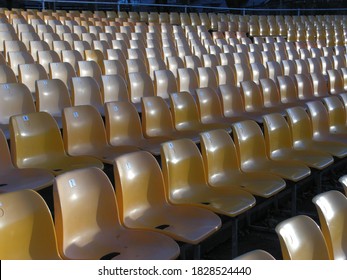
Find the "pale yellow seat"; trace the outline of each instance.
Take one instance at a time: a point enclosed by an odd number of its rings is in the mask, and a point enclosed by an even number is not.
[[[3,46],[4,50],[3,51],[3,56],[5,60],[5,65],[6,63],[7,60],[8,62],[8,53],[14,51],[28,51],[25,45],[22,41],[16,40],[5,40]]]
[[[35,64],[23,64],[19,65],[19,73],[18,78],[19,82],[20,82],[26,85],[34,98],[35,96],[35,84],[36,80],[44,80],[48,79],[48,76],[46,71],[42,65],[34,63]]]
[[[344,84],[342,76],[339,70],[333,69],[329,69],[331,70],[327,70],[329,81],[328,86],[329,84],[329,90],[330,94],[338,94],[343,93],[345,92],[344,88]]]
[[[192,205],[202,207],[213,211],[219,214],[235,217],[251,208],[255,205],[255,198],[249,193],[243,190],[236,185],[230,183],[219,187],[213,187],[208,184],[205,174],[203,160],[198,148],[190,139],[180,139],[168,142],[162,145],[161,159],[163,172],[168,200],[174,204]]]
[[[315,136],[313,132],[313,125],[308,114],[303,107],[294,107],[286,110],[288,118],[288,122],[290,126],[293,138],[294,147],[298,149],[311,149],[320,150],[329,153],[335,157],[342,158],[347,155],[347,148],[346,144],[340,142],[334,141],[329,140],[329,141],[318,139]]]
[[[333,190],[315,196],[312,201],[315,205],[319,215],[320,224],[323,235],[327,244],[330,259],[341,260],[347,260],[347,240],[346,236],[347,232],[347,198],[340,192]]]
[[[58,125],[57,124],[52,116],[45,112],[37,112],[28,114],[12,116],[10,120],[11,148],[11,154],[15,165],[20,168],[29,168],[31,167],[47,169],[56,175],[65,172],[69,170],[93,166],[100,168],[103,168],[103,164],[97,159],[90,157],[70,157],[66,154]]]
[[[234,260],[240,260],[244,261],[251,260],[275,260],[275,258],[269,253],[265,251],[260,249],[258,249],[248,252],[245,253],[233,259]]]
[[[101,94],[102,98],[102,102],[105,103],[115,101],[129,101],[129,97],[128,90],[126,82],[122,76],[120,75],[102,75]]]
[[[347,133],[346,118],[346,112],[345,107],[341,99],[337,96],[330,96],[322,99],[322,101],[326,107],[328,111],[329,117],[329,132],[335,134],[335,133],[339,134],[340,133],[345,134]]]
[[[232,85],[236,85],[235,71],[231,66],[225,65],[220,65],[216,66],[216,72],[218,79],[218,84],[221,85],[229,84]]]
[[[7,139],[11,138],[10,137],[9,128],[9,121],[11,116],[19,114],[23,114],[35,112],[35,107],[33,99],[31,94],[28,88],[24,84],[20,83],[6,83],[0,85],[0,127],[3,131]]]
[[[71,107],[71,102],[67,87],[61,80],[57,79],[47,79],[45,80],[37,80],[35,85],[36,91],[35,96],[36,98],[35,103],[37,111],[43,111],[48,113],[52,115],[55,119],[57,123],[60,128],[62,127],[62,122],[61,118],[62,114],[62,110],[66,107]]]
[[[109,144],[113,146],[133,146],[150,152],[155,155],[160,155],[160,144],[170,139],[162,137],[146,138],[144,136],[142,130],[141,122],[137,111],[133,104],[128,101],[116,101],[114,102],[109,102],[105,104],[105,122],[107,139]]]
[[[345,175],[341,177],[340,176],[339,181],[342,185],[344,189],[346,197],[347,195],[347,176]]]
[[[26,51],[12,51],[8,53],[8,57],[9,57],[8,63],[12,69],[16,76],[20,75],[19,74],[19,65],[24,64],[33,64],[34,62],[34,60],[30,53]]]
[[[322,233],[318,225],[308,216],[300,215],[287,219],[276,226],[276,232],[280,240],[282,255],[284,260],[328,260],[329,256],[326,242]]]
[[[142,151],[120,157],[116,160],[114,169],[117,201],[120,206],[120,220],[129,228],[145,229],[148,231],[162,233],[179,241],[192,244],[198,244],[217,231],[221,225],[221,221],[219,217],[210,211],[189,205],[172,205],[166,195],[166,191],[162,172],[155,158],[147,152]]]
[[[49,171],[41,169],[31,168],[20,169],[15,167],[12,162],[10,153],[6,138],[1,129],[0,130],[0,147],[1,151],[0,156],[0,193],[12,192],[27,189],[39,190],[46,187],[51,186],[53,183],[54,177]]]
[[[38,63],[42,65],[46,71],[47,75],[49,72],[49,64],[52,63],[59,62],[61,61],[59,56],[58,53],[52,50],[43,50],[37,52],[38,62]]]
[[[194,142],[198,142],[199,137],[197,131],[177,131],[174,125],[173,119],[169,108],[167,104],[161,97],[156,96],[148,97],[150,96],[141,98],[142,116],[142,128],[145,138],[158,139],[163,142],[168,141],[172,139],[185,138],[191,138]]]
[[[78,61],[83,61],[83,58],[81,54],[76,50],[62,50],[61,53],[61,60],[62,62],[66,62],[70,64],[77,73],[78,70]]]
[[[127,59],[126,61],[127,73],[148,73],[147,67],[144,61],[140,59]]]
[[[240,122],[233,125],[233,130],[234,140],[240,156],[241,170],[245,172],[261,172],[270,173],[291,181],[297,182],[307,177],[311,174],[310,169],[304,164],[288,160],[273,160],[269,158],[266,149],[266,145],[263,133],[258,125],[253,120],[245,120],[247,121]],[[254,149],[255,145],[258,149]]]
[[[70,92],[72,88],[72,77],[76,77],[76,73],[73,67],[70,63],[64,62],[58,62],[56,63],[50,63],[49,66],[49,75],[50,79],[58,79],[62,80],[68,89]]]
[[[69,155],[74,156],[86,155],[89,156],[94,157],[108,164],[112,164],[116,157],[125,153],[133,152],[138,150],[137,148],[129,145],[119,146],[110,146],[107,141],[105,129],[102,118],[98,111],[93,106],[87,105],[83,105],[79,106],[69,107],[63,110],[63,137],[65,149]]]
[[[140,230],[129,230],[122,225],[120,218],[120,212],[112,185],[105,173],[95,168],[86,168],[65,173],[57,177],[54,186],[54,198],[55,220],[59,251],[61,255],[64,259],[76,259],[95,260],[102,259],[106,260],[115,259],[133,260],[137,259],[141,260],[148,259],[175,259],[179,254],[179,247],[173,240],[161,234]]]
[[[167,100],[169,99],[169,95],[178,91],[176,79],[171,71],[166,69],[164,70],[160,70],[154,71],[154,77],[155,95]]]
[[[44,41],[30,41],[29,46],[30,46],[29,49],[32,56],[35,62],[39,61],[38,60],[38,51],[46,51],[50,50],[50,48],[48,44]]]
[[[77,73],[79,77],[91,77],[95,79],[99,87],[101,86],[101,76],[102,74],[101,69],[99,65],[96,61],[90,60],[92,61],[78,61],[78,69]]]
[[[190,93],[193,94],[195,93],[195,89],[199,87],[198,84],[198,78],[196,73],[193,69],[189,68],[179,68],[178,71],[178,87],[180,92],[181,92],[185,91]]]
[[[312,73],[310,74],[313,88],[313,92],[314,96],[319,97],[324,97],[329,95],[328,85],[324,76],[322,73]]]
[[[128,78],[129,76],[129,90],[130,100],[136,107],[139,112],[141,111],[141,107],[140,102],[141,102],[141,98],[148,96],[155,96],[154,86],[152,80],[148,74],[144,72],[135,72],[133,73],[129,73]]]
[[[230,185],[234,185],[242,187],[246,191],[250,192],[254,195],[267,198],[272,196],[284,189],[286,185],[285,181],[281,177],[267,173],[255,172],[243,172],[241,169],[240,159],[233,141],[229,134],[223,130],[215,130],[213,131],[205,132],[200,134],[201,141],[200,141],[205,170],[210,185],[217,188],[221,186]]]
[[[298,149],[294,147],[292,135],[288,124],[285,119],[285,117],[279,114],[270,114],[264,116],[264,133],[268,156],[274,160],[292,160],[300,162],[310,167],[315,169],[322,170],[334,162],[333,157],[328,153],[314,149],[314,145],[312,148]]]
[[[84,77],[72,77],[71,103],[73,106],[84,105],[90,105],[94,106],[101,115],[104,115],[104,105],[101,94],[99,86],[94,78],[89,76]]]
[[[230,131],[230,124],[222,123],[202,123],[200,118],[198,109],[193,97],[190,93],[184,91],[179,93],[174,93],[170,95],[170,107],[172,114],[175,127],[178,131],[194,131],[198,133],[204,131],[220,128]]]
[[[5,63],[6,64],[0,64],[0,83],[17,83],[17,79],[15,74],[13,70]]]
[[[52,217],[47,205],[42,197],[34,191],[30,190],[24,190],[20,191],[1,194],[0,197],[1,211],[3,214],[0,220],[0,256],[1,260],[57,260],[61,259],[58,252],[56,236]]]

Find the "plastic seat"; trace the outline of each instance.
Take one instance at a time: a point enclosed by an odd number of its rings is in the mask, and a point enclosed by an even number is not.
[[[141,122],[137,111],[133,104],[127,101],[117,101],[113,102],[109,102],[105,104],[105,122],[107,138],[110,145],[115,146],[133,146],[150,152],[155,155],[160,155],[160,144],[164,142],[169,140],[169,138],[160,137],[154,138],[145,138],[142,131]]]
[[[286,185],[284,180],[278,176],[266,173],[256,172],[242,172],[239,157],[235,145],[233,141],[226,131],[220,130],[216,130],[212,131],[206,132],[200,134],[201,140],[201,148],[205,169],[208,179],[210,185],[217,188],[224,185],[231,185],[242,186],[243,189],[255,195],[267,198],[272,196],[284,189]]]
[[[39,61],[38,60],[38,51],[46,51],[50,50],[50,48],[48,44],[44,41],[30,41],[29,44],[30,48],[29,49],[32,56],[35,62]]]
[[[246,64],[234,64],[236,75],[236,85],[240,86],[242,81],[252,81],[253,79],[251,71],[250,66]]]
[[[345,175],[339,178],[339,182],[340,182],[344,189],[345,194],[347,197],[347,176]]]
[[[194,70],[190,68],[181,68],[179,69],[178,70],[178,80],[179,90],[180,92],[185,91],[192,93],[190,94],[195,94],[195,89],[199,87],[198,84],[198,78]]]
[[[260,87],[262,94],[264,106],[267,108],[270,107],[275,108],[282,109],[292,106],[289,104],[284,104],[281,102],[281,98],[278,87],[276,83],[273,79],[268,78],[266,79],[261,79],[260,82]]]
[[[327,70],[328,75],[329,79],[329,90],[330,94],[336,94],[343,93],[345,92],[344,88],[344,84],[341,73],[340,74],[339,70],[333,69],[329,69],[331,70]]]
[[[290,126],[293,138],[294,148],[301,149],[311,149],[320,150],[327,153],[331,154],[335,157],[342,158],[347,155],[347,145],[336,141],[330,141],[324,140],[314,135],[313,130],[312,124],[309,116],[306,112],[304,108],[300,107],[294,107],[286,110],[288,117],[288,122]]]
[[[323,74],[321,73],[312,73],[310,74],[313,88],[313,93],[315,97],[324,97],[329,95],[329,92],[326,80]]]
[[[268,77],[273,80],[276,81],[277,76],[282,76],[284,75],[281,64],[279,62],[275,61],[269,61],[266,63],[267,69]]]
[[[0,64],[0,83],[17,83],[17,79],[15,74],[11,68],[8,65],[4,64]]]
[[[22,41],[16,40],[5,40],[3,46],[4,50],[3,51],[3,55],[5,60],[8,61],[8,54],[9,52],[18,51],[24,51],[24,52],[28,51],[25,45]]]
[[[185,138],[191,138],[194,142],[198,142],[199,137],[198,132],[194,131],[177,131],[174,125],[173,119],[169,108],[166,102],[160,97],[156,96],[150,97],[144,97],[141,99],[142,113],[142,128],[145,138],[150,138],[158,139],[161,141],[168,141],[172,139]]]
[[[328,111],[329,115],[329,129],[330,133],[337,134],[346,134],[347,132],[346,119],[346,113],[345,108],[342,101],[336,96],[330,96],[322,99],[322,101],[325,105]]]
[[[328,70],[329,70],[333,69],[333,66],[332,62],[331,57],[330,57],[322,56],[324,57],[320,57],[321,62],[322,66],[322,72],[324,75],[328,75]]]
[[[70,92],[72,88],[72,86],[71,82],[73,77],[76,77],[76,73],[74,69],[70,63],[64,62],[59,62],[55,63],[50,63],[49,66],[50,68],[49,75],[51,79],[58,79],[62,80],[68,89]]]
[[[207,210],[185,205],[183,206],[174,206],[169,204],[165,194],[164,180],[159,166],[154,157],[143,151],[123,156],[116,160],[114,171],[116,184],[117,184],[116,195],[120,209],[120,216],[123,223],[130,228],[140,228],[156,232],[163,233],[177,240],[192,244],[198,244],[219,229],[221,222],[218,216]],[[135,208],[137,213],[136,217],[132,214]],[[137,194],[136,198],[132,195],[135,191]],[[128,176],[131,172],[131,177]]]
[[[69,155],[74,156],[86,155],[89,156],[94,157],[108,164],[112,164],[116,157],[125,153],[133,152],[138,150],[137,148],[129,145],[119,146],[115,147],[109,145],[107,141],[105,128],[101,116],[93,106],[87,105],[83,105],[79,106],[71,107],[63,109],[63,137],[65,149]]]
[[[236,85],[235,70],[234,72],[233,68],[227,65],[219,65],[217,66],[216,67],[216,73],[218,77],[218,84],[221,85],[229,84],[232,85]]]
[[[34,63],[35,64],[23,64],[19,65],[19,81],[27,86],[31,93],[34,98],[35,96],[35,84],[36,80],[44,80],[48,79],[48,76],[46,71],[42,65]]]
[[[144,61],[140,59],[127,59],[126,62],[127,69],[127,73],[148,73],[147,66],[146,66]]]
[[[170,57],[166,57],[167,65],[168,70],[172,71],[176,79],[178,76],[178,69],[180,68],[184,68],[184,64],[181,58],[177,56],[174,56]]]
[[[29,52],[21,51],[16,51],[12,52],[9,52],[8,54],[9,60],[9,64],[16,76],[20,75],[19,74],[19,65],[24,64],[32,64],[34,63],[34,59],[33,58]]]
[[[233,217],[239,215],[254,206],[255,202],[255,198],[249,193],[243,190],[234,184],[228,184],[218,187],[212,187],[207,183],[204,169],[202,157],[196,145],[190,139],[180,139],[162,144],[162,151],[161,155],[163,172],[167,194],[169,201],[174,204],[187,204],[206,208],[216,213]]]
[[[62,119],[61,121],[62,110],[66,107],[71,107],[71,102],[67,88],[65,84],[61,80],[57,79],[49,79],[45,80],[37,80],[35,88],[36,88],[36,92],[35,96],[37,101],[35,102],[37,111],[43,111],[48,113],[52,115],[55,119],[57,123],[60,128],[62,127]]]
[[[177,87],[177,83],[175,78],[173,74],[170,70],[160,70],[154,71],[154,79],[155,91],[155,95],[167,100],[169,99],[169,94],[174,93],[178,91]]]
[[[0,127],[8,140],[10,138],[9,127],[9,120],[11,116],[19,114],[23,114],[35,112],[35,107],[32,96],[28,88],[24,84],[18,83],[9,83],[5,84],[1,84],[0,87]]]
[[[53,44],[51,49],[53,49],[60,57],[61,59],[61,52],[64,50],[71,50],[72,48],[70,44],[68,43],[70,42],[64,41],[53,41],[53,43],[51,44]]]
[[[64,62],[71,64],[71,65],[75,71],[78,71],[78,61],[83,61],[83,58],[81,54],[76,50],[62,50],[61,53],[61,61]]]
[[[252,80],[257,84],[259,84],[259,80],[264,78],[268,78],[268,74],[266,69],[263,64],[259,63],[251,63],[250,65],[252,73]]]
[[[335,190],[332,190],[315,196],[312,201],[315,205],[319,215],[319,219],[323,235],[327,244],[330,259],[341,260],[347,260],[347,243],[346,239],[347,229],[346,219],[347,211],[347,198],[342,193]]]
[[[78,61],[78,70],[77,72],[79,77],[93,77],[96,81],[99,87],[101,86],[101,76],[102,74],[101,69],[98,63],[92,60],[90,61]]]
[[[243,254],[233,259],[234,260],[241,260],[245,261],[250,260],[275,260],[275,258],[269,253],[265,251],[260,249],[256,249],[256,250],[251,251]]]
[[[70,157],[66,155],[63,144],[59,128],[53,117],[45,112],[37,112],[24,115],[20,115],[12,116],[10,120],[11,146],[11,152],[14,164],[20,168],[31,168],[31,167],[47,169],[56,175],[65,172],[69,170],[93,166],[100,168],[103,168],[103,164],[98,160],[90,157]]]
[[[84,77],[72,77],[71,103],[73,106],[84,105],[91,105],[95,107],[99,111],[101,115],[104,115],[104,109],[103,102],[100,90],[96,80],[93,77],[88,76]]]
[[[0,258],[3,260],[57,260],[61,259],[58,252],[56,236],[53,221],[49,210],[43,198],[37,193],[31,190],[23,190],[21,191],[13,192],[0,195],[1,209],[3,213],[0,224]]]
[[[120,218],[120,213],[113,188],[111,183],[104,173],[96,168],[86,168],[65,173],[57,177],[54,186],[54,201],[56,229],[59,249],[61,256],[65,259],[133,259],[175,259],[179,254],[179,246],[171,239],[158,233],[140,230],[130,230],[125,228],[122,224]]]
[[[294,61],[292,60],[283,60],[281,63],[283,68],[283,72],[285,76],[290,76],[292,79],[294,76],[297,72],[296,65]]]
[[[285,117],[279,114],[270,114],[264,116],[264,131],[265,141],[269,158],[276,160],[292,160],[297,161],[315,169],[322,170],[333,163],[334,161],[333,157],[328,153],[324,152],[314,149],[314,145],[312,148],[298,149],[294,146],[290,128],[288,124],[285,119]]]
[[[213,129],[222,128],[230,131],[230,125],[223,123],[202,123],[200,119],[198,109],[193,97],[190,93],[186,92],[181,92],[179,93],[174,93],[170,95],[170,106],[174,122],[175,128],[179,131],[191,131],[200,132],[209,130]]]
[[[115,101],[129,101],[129,96],[127,87],[126,82],[122,76],[120,75],[104,75],[100,78],[102,78],[101,93],[102,98],[102,102],[105,103]]]
[[[139,113],[140,111],[141,113],[141,105],[140,107],[141,98],[148,96],[155,96],[154,87],[152,80],[148,74],[143,72],[135,72],[133,73],[129,73],[128,78],[129,76],[129,88],[130,100],[136,107]]]
[[[49,72],[49,64],[52,63],[59,62],[61,61],[59,56],[55,51],[51,50],[43,50],[37,52],[38,62],[38,63],[42,65],[46,71],[47,75]]]
[[[11,159],[11,155],[8,147],[6,137],[0,129],[0,146],[1,152],[0,157],[1,159],[0,164],[0,179],[1,193],[19,191],[19,190],[28,189],[39,190],[52,185],[54,178],[52,174],[48,171],[42,169],[30,168],[21,169],[14,167]]]
[[[240,158],[241,166],[241,170],[245,172],[261,172],[270,173],[291,181],[297,182],[309,176],[311,172],[309,168],[305,165],[294,161],[284,160],[271,160],[267,154],[264,136],[259,126],[253,120],[245,120],[247,121],[240,122],[233,125],[233,133],[234,139]],[[252,149],[252,147],[257,147],[257,149]]]
[[[307,74],[295,74],[295,78],[296,86],[298,94],[299,99],[307,101],[316,99],[313,91],[313,87],[312,82]]]
[[[290,76],[279,76],[278,75],[277,80],[279,87],[281,99],[281,102],[285,104],[292,104],[293,106],[303,104],[305,100],[300,100],[299,98],[297,89],[293,80]]]
[[[326,242],[322,233],[319,227],[309,216],[300,215],[287,219],[276,226],[276,232],[279,238],[281,246],[282,254],[284,260],[328,260],[329,256]]]

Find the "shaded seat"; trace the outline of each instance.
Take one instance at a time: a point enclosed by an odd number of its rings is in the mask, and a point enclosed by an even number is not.
[[[346,197],[347,195],[347,176],[345,175],[341,177],[340,176],[339,181],[342,185],[344,189]]]
[[[35,103],[37,111],[43,111],[48,113],[52,115],[61,129],[62,125],[62,110],[66,107],[71,107],[71,102],[67,87],[64,82],[58,79],[49,79],[47,80],[37,80],[36,83],[36,95],[35,93],[36,101]]]
[[[264,136],[258,124],[250,119],[246,121],[240,122],[233,125],[233,133],[234,139],[240,158],[241,166],[241,170],[245,172],[260,172],[271,173],[293,182],[297,182],[305,178],[311,174],[310,169],[305,165],[294,161],[284,160],[271,160],[266,153],[266,146]]]
[[[114,102],[109,102],[105,104],[105,122],[107,138],[109,144],[113,146],[133,146],[150,152],[155,155],[160,155],[160,147],[161,143],[169,140],[169,138],[161,137],[145,138],[142,131],[141,122],[137,111],[133,104],[127,101],[116,101]]]
[[[100,170],[96,168],[86,168],[65,173],[57,177],[54,186],[54,198],[55,220],[59,251],[61,255],[64,259],[139,259],[173,259],[177,257],[179,253],[179,247],[173,240],[161,234],[140,230],[130,230],[125,228],[121,223],[119,210],[112,184],[104,173]]]
[[[142,111],[142,128],[145,138],[155,139],[157,138],[164,141],[168,141],[173,139],[184,138],[191,138],[194,142],[198,142],[199,140],[198,132],[194,131],[179,131],[175,128],[172,116],[170,110],[165,101],[160,97],[156,96],[148,97],[142,97],[141,101]]]
[[[311,149],[320,150],[328,153],[336,157],[341,158],[345,157],[347,154],[347,148],[346,144],[335,141],[328,141],[319,139],[314,136],[312,124],[309,116],[303,107],[294,107],[287,109],[287,119],[291,129],[294,144],[294,148],[299,149]]]
[[[9,127],[9,120],[12,115],[23,114],[35,112],[35,107],[32,96],[28,88],[24,84],[20,83],[6,83],[0,85],[0,128],[4,133],[6,138],[8,139],[10,138]]]
[[[273,113],[275,114],[264,115],[264,131],[265,141],[267,148],[267,152],[269,157],[274,160],[294,160],[302,163],[312,168],[315,168],[321,170],[332,164],[334,161],[332,156],[328,153],[313,149],[308,147],[304,149],[299,149],[294,146],[293,142],[293,138],[288,124],[285,119],[285,117],[279,114]]]
[[[101,94],[102,98],[102,102],[104,103],[116,101],[129,101],[129,95],[127,86],[126,82],[122,76],[120,75],[102,75]]]
[[[301,215],[299,216],[295,216],[280,223],[276,226],[276,232],[280,240],[282,255],[284,260],[328,260],[329,256],[326,242],[322,233],[318,225],[308,216]]]
[[[10,120],[11,148],[11,153],[14,164],[20,168],[29,168],[31,167],[47,169],[56,175],[65,172],[69,170],[92,166],[103,168],[103,164],[98,160],[94,158],[81,156],[71,157],[66,154],[58,125],[57,124],[52,116],[45,112],[37,112],[23,115],[12,116]]]
[[[125,153],[133,152],[139,150],[135,147],[130,145],[114,146],[109,145],[107,141],[105,127],[101,116],[94,106],[86,105],[79,105],[81,106],[68,107],[63,110],[63,137],[65,149],[70,156],[78,156],[85,155],[97,158],[99,160],[112,165],[116,157]]]
[[[340,191],[332,190],[315,196],[312,201],[315,205],[318,212],[321,229],[327,245],[330,259],[341,260],[347,260],[347,198]]]
[[[1,211],[3,214],[0,220],[0,256],[1,260],[57,260],[61,259],[58,252],[57,243],[53,221],[49,210],[44,200],[39,194],[32,190],[21,190],[23,191],[12,192],[4,194],[0,194]]]
[[[238,186],[229,182],[225,185],[217,187],[210,186],[205,175],[203,160],[201,155],[196,145],[190,139],[180,139],[164,143],[162,146],[161,156],[162,166],[167,195],[170,202],[174,204],[187,204],[206,208],[220,214],[232,217],[238,216],[254,206],[256,202],[254,196],[243,190]]]
[[[347,134],[347,130],[346,111],[342,101],[337,97],[339,96],[330,96],[322,99],[322,101],[328,111],[329,119],[329,132],[333,134]]]
[[[170,95],[170,107],[172,114],[175,127],[178,131],[189,131],[200,132],[209,130],[213,129],[222,128],[230,131],[230,124],[220,123],[202,123],[199,117],[198,109],[193,97],[189,92],[182,92],[178,93],[174,93]]]
[[[120,216],[121,220],[127,227],[132,228],[144,229],[165,234],[179,241],[194,244],[198,244],[218,230],[221,225],[221,221],[218,216],[208,210],[188,205],[174,206],[168,202],[168,199],[165,194],[164,179],[159,165],[153,156],[146,152],[142,151],[120,157],[116,160],[114,171],[115,176],[117,201],[120,206]]]
[[[240,186],[245,190],[255,195],[263,197],[271,197],[285,188],[286,184],[282,178],[278,176],[266,173],[256,172],[243,172],[241,169],[240,159],[233,141],[229,134],[223,130],[216,130],[212,131],[206,132],[200,134],[200,138],[201,152],[203,157],[205,170],[210,185],[217,188],[221,186],[232,185]]]
[[[233,259],[234,260],[275,260],[275,258],[269,253],[265,251],[260,249],[256,249],[256,250],[251,251],[243,254]]]
[[[11,155],[7,143],[7,141],[2,131],[0,129],[0,151],[1,149],[0,158],[0,193],[16,191],[24,189],[28,189],[39,190],[43,188],[47,187],[53,184],[54,177],[50,172],[42,169],[30,168],[21,169],[14,167],[11,159]]]
[[[17,83],[17,79],[16,76],[13,71],[8,65],[4,64],[0,64],[0,83]]]

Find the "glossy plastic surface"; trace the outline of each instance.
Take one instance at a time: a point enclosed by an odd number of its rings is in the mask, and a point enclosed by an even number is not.
[[[269,253],[263,250],[257,249],[252,251],[251,251],[234,258],[234,260],[275,260],[275,258]]]

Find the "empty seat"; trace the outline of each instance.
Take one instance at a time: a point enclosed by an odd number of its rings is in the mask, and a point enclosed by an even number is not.
[[[28,88],[24,84],[18,83],[9,83],[5,84],[0,84],[0,127],[8,140],[10,138],[9,127],[9,123],[10,117],[14,115],[30,113],[35,112],[35,107],[32,96]]]
[[[37,112],[28,114],[12,116],[10,120],[11,146],[11,152],[14,163],[17,167],[24,168],[28,168],[33,167],[47,169],[56,175],[69,170],[93,166],[100,168],[103,168],[103,164],[97,159],[90,157],[70,157],[66,155],[63,144],[59,128],[53,117],[45,112]]]
[[[329,256],[326,242],[318,225],[308,216],[300,215],[287,219],[276,226],[276,232],[279,238],[281,246],[282,254],[284,260],[328,260]]]
[[[213,130],[215,131],[205,132],[200,134],[201,140],[201,150],[204,161],[205,171],[210,185],[217,188],[222,186],[231,185],[242,186],[243,189],[257,196],[266,197],[266,198],[274,195],[285,188],[286,184],[284,180],[278,176],[266,173],[256,172],[245,172],[241,171],[240,159],[233,141],[229,134],[223,130]]]
[[[251,251],[243,254],[233,259],[234,260],[275,260],[275,258],[269,253],[265,251],[260,249],[256,249],[256,250]]]
[[[185,205],[180,206],[169,204],[167,196],[162,173],[158,163],[152,155],[146,152],[142,151],[120,157],[116,161],[114,171],[117,186],[116,193],[117,200],[120,207],[120,216],[123,223],[130,228],[139,228],[148,230],[152,232],[160,232],[180,241],[192,244],[198,244],[219,229],[221,222],[218,216],[205,209]],[[134,209],[138,209],[136,217],[132,214]],[[136,193],[136,198],[132,195]]]
[[[105,103],[115,101],[129,101],[129,96],[126,82],[122,76],[120,75],[102,75],[101,94],[102,98],[102,102]]]
[[[6,138],[1,129],[0,131],[0,146],[1,152],[0,159],[1,157],[0,166],[0,183],[2,193],[11,192],[27,189],[39,190],[46,187],[51,186],[53,183],[54,177],[49,171],[41,169],[31,168],[20,169],[15,167],[12,162],[10,153]]]
[[[139,112],[141,111],[141,105],[140,107],[141,98],[148,96],[153,96],[155,95],[154,90],[154,86],[152,80],[148,74],[143,72],[135,72],[133,73],[129,73],[129,87],[130,101],[135,104],[136,107]]]
[[[0,223],[0,233],[1,237],[0,248],[0,258],[3,260],[59,260],[60,258],[57,247],[57,243],[53,220],[47,205],[42,197],[34,191],[30,190],[23,190],[21,191],[6,193],[0,195],[1,210],[3,214]]]
[[[347,181],[347,176],[345,175],[339,178],[339,181],[342,185],[344,189],[346,197],[347,195],[347,183],[346,179]]]
[[[36,92],[35,96],[36,98],[35,102],[37,111],[43,111],[48,113],[52,115],[55,119],[57,123],[60,128],[62,127],[62,122],[61,118],[62,114],[62,110],[66,107],[71,107],[71,102],[67,87],[64,82],[58,79],[48,79],[44,80],[36,80]]]
[[[122,154],[136,151],[139,150],[135,147],[128,145],[114,147],[109,145],[106,138],[106,133],[102,118],[101,116],[94,106],[86,105],[82,105],[80,106],[71,107],[63,109],[63,137],[65,149],[69,155],[76,156],[85,155],[94,157],[108,164],[112,164],[116,157]]]
[[[56,229],[59,249],[61,256],[65,259],[134,259],[173,259],[177,257],[179,253],[179,246],[171,239],[158,233],[140,230],[130,230],[125,228],[122,224],[120,218],[120,212],[112,185],[105,173],[96,168],[88,168],[65,173],[57,177],[54,186],[54,201]]]
[[[96,81],[99,87],[101,86],[101,76],[102,74],[101,69],[98,63],[92,60],[93,61],[78,61],[78,70],[77,72],[79,77],[93,77]]]
[[[8,53],[9,59],[9,64],[16,76],[20,75],[19,74],[19,65],[24,64],[33,64],[34,62],[34,60],[30,53],[25,51],[13,51],[15,52],[10,52]]]
[[[64,83],[70,92],[72,87],[71,80],[72,82],[72,77],[76,77],[76,73],[74,69],[70,63],[64,62],[58,62],[56,63],[50,63],[49,66],[49,75],[51,79],[59,79],[64,82]]]
[[[340,74],[339,70],[333,69],[329,69],[331,70],[327,70],[329,81],[328,86],[329,84],[329,90],[330,94],[336,94],[343,93],[345,92],[344,88],[344,84],[341,73]]]
[[[327,244],[330,259],[341,260],[346,260],[347,256],[347,244],[346,239],[347,229],[346,231],[347,225],[345,222],[347,218],[347,198],[340,191],[332,190],[315,196],[312,201],[315,205],[319,215],[319,219],[323,235]]]
[[[42,65],[46,71],[47,75],[49,72],[49,64],[52,63],[59,62],[61,61],[59,56],[55,51],[51,50],[43,50],[37,52],[38,59],[38,63]]]
[[[346,134],[347,132],[346,119],[346,112],[345,107],[343,104],[342,100],[340,100],[338,96],[330,96],[322,99],[322,101],[325,105],[328,111],[329,117],[329,129],[330,133],[337,134]]]
[[[78,61],[82,61],[83,59],[82,55],[76,50],[62,50],[61,53],[61,60],[62,62],[66,62],[70,64],[72,64],[71,65],[75,71],[78,71]]]
[[[175,78],[173,74],[170,70],[158,70],[154,72],[154,78],[155,92],[156,96],[160,96],[164,99],[169,99],[169,94],[174,93],[178,91],[177,87],[177,83]]]
[[[34,63],[36,64],[23,64],[19,65],[19,81],[27,86],[33,97],[35,98],[35,84],[36,80],[44,80],[48,79],[48,76],[46,71],[42,65],[38,64]]]
[[[17,79],[15,74],[11,68],[8,65],[4,64],[0,64],[0,83],[17,83]]]

